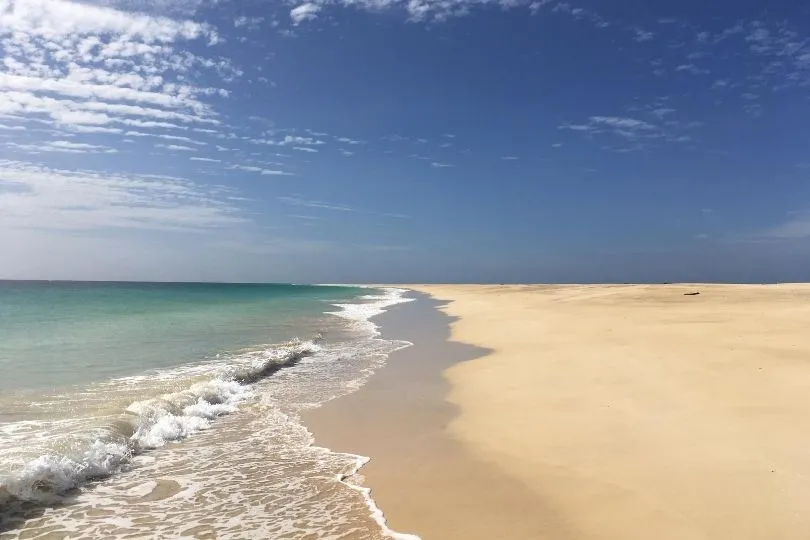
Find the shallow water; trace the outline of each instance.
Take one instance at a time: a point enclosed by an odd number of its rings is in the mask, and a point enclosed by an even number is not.
[[[366,458],[313,447],[311,435],[297,418],[300,412],[357,389],[384,362],[390,352],[408,343],[379,339],[369,317],[402,300],[402,291],[345,290],[336,295],[324,290],[316,312],[299,307],[287,310],[283,326],[320,335],[317,339],[269,345],[259,343],[172,366],[56,388],[27,388],[0,396],[0,483],[0,537],[96,538],[103,537],[296,538],[379,538],[398,535],[387,530],[382,517],[355,474]]]

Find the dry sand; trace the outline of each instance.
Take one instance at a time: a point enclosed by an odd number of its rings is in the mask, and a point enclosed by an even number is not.
[[[447,429],[466,451],[526,487],[538,514],[554,516],[539,539],[681,540],[704,539],[807,540],[810,536],[810,285],[748,286],[694,286],[420,286],[411,288],[451,301],[444,311],[461,318],[452,325],[452,340],[493,349],[493,354],[452,366],[444,373],[450,383],[449,400],[459,408]],[[467,523],[472,532],[479,516],[470,512]],[[414,522],[404,528],[419,533],[421,524]],[[696,289],[700,296],[683,296]],[[427,491],[412,497],[431,497]]]
[[[384,511],[389,524],[395,531],[416,533],[424,540],[480,540],[545,538],[548,530],[560,531],[562,526],[542,506],[531,491],[518,480],[479,460],[447,433],[447,426],[458,411],[445,400],[449,387],[441,372],[451,365],[481,356],[488,351],[448,341],[450,318],[436,310],[438,303],[423,295],[419,301],[395,307],[381,317],[383,336],[411,341],[413,346],[392,353],[385,367],[377,372],[359,391],[305,413],[302,418],[314,434],[317,443],[333,449],[371,456],[372,460],[361,471],[366,486],[371,487],[374,500]],[[373,535],[363,535],[355,540],[368,540]]]

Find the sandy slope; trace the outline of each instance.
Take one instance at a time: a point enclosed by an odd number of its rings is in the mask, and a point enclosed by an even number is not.
[[[450,400],[461,408],[449,429],[470,451],[530,487],[544,507],[537,510],[554,514],[564,526],[548,532],[548,539],[563,538],[634,540],[667,539],[810,539],[810,285],[753,286],[419,286],[414,288],[453,302],[445,310],[460,319],[453,326],[453,339],[496,350],[492,355],[454,366],[446,374],[452,385]],[[701,296],[682,295],[700,289]]]

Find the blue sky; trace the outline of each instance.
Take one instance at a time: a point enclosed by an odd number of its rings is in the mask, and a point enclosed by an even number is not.
[[[79,3],[62,0],[0,0],[0,278],[353,282],[386,281],[761,281],[810,280],[810,7],[797,2],[684,2],[657,7],[640,2],[480,0],[321,0],[306,2],[211,0],[111,0]]]

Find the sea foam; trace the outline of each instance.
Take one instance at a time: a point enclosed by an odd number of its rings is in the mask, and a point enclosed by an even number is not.
[[[91,480],[106,477],[116,472],[135,455],[147,450],[154,449],[209,428],[214,418],[237,411],[239,403],[252,395],[250,385],[284,367],[295,363],[319,350],[319,346],[312,342],[293,341],[287,344],[247,353],[223,370],[222,374],[211,379],[195,383],[185,390],[130,404],[124,412],[122,421],[87,434],[84,443],[77,443],[61,452],[42,455],[27,463],[18,473],[6,478],[0,478],[0,505],[7,499],[49,502]]]
[[[47,502],[79,487],[89,481],[112,475],[137,463],[137,468],[129,473],[137,478],[142,464],[174,459],[158,452],[142,455],[133,461],[134,456],[213,427],[218,417],[238,411],[240,404],[253,397],[262,400],[268,399],[264,389],[269,380],[256,384],[283,367],[294,364],[318,351],[320,346],[311,342],[293,342],[288,344],[217,357],[213,362],[129,377],[123,382],[138,388],[159,380],[164,387],[172,388],[176,381],[187,387],[152,398],[131,402],[119,413],[119,421],[90,433],[82,444],[43,455],[27,463],[11,477],[0,478],[0,507],[5,495],[17,500]],[[370,319],[395,304],[410,301],[401,289],[384,289],[385,295],[365,295],[360,304],[335,304],[339,310],[331,314],[351,322],[351,327],[368,337],[379,336],[378,328]],[[342,473],[338,480],[360,493],[365,505],[385,536],[399,540],[418,540],[417,536],[397,532],[390,529],[382,512],[373,499],[368,488],[352,482],[354,476],[369,459],[365,456],[338,454],[322,449],[333,460],[346,455],[353,463],[348,476]],[[305,364],[307,369],[315,369],[329,380],[335,368],[339,370],[346,365],[342,360],[345,354],[354,355],[354,344],[336,353],[330,349]],[[149,481],[137,483],[137,492],[148,492],[155,485],[150,476],[143,476]],[[106,482],[96,488],[103,503],[112,492],[105,494]],[[286,371],[281,380],[296,381],[297,371]],[[357,372],[358,381],[364,381],[373,370]],[[115,391],[121,381],[111,381],[105,391]],[[251,525],[254,532],[267,525],[264,520]],[[71,526],[84,528],[87,524],[83,518]],[[347,383],[349,389],[356,389],[353,379]],[[407,346],[408,342],[398,342],[397,348]],[[326,373],[318,366],[332,366]],[[321,396],[317,402],[328,400],[330,396]],[[126,480],[125,475],[108,484]],[[278,443],[276,431],[273,427],[273,440]],[[184,500],[184,494],[175,495],[179,501]],[[365,346],[378,342],[372,339]],[[224,469],[219,474],[231,474]],[[17,427],[6,426],[13,432]],[[386,347],[385,355],[393,349]]]

